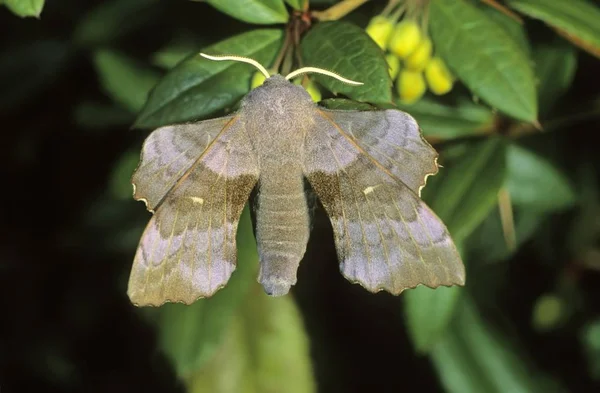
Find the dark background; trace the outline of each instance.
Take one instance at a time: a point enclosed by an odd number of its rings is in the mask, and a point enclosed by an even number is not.
[[[116,161],[127,151],[139,149],[147,131],[131,130],[122,125],[85,129],[74,118],[75,108],[84,100],[110,101],[102,91],[88,49],[75,46],[71,40],[76,24],[98,1],[48,1],[41,20],[17,18],[4,8],[0,8],[0,38],[3,42],[0,66],[1,187],[0,272],[0,392],[148,392],[185,391],[170,364],[158,348],[155,331],[129,302],[125,290],[139,232],[149,217],[142,204],[110,198],[107,194]],[[428,358],[416,356],[404,326],[399,299],[385,294],[373,295],[343,279],[338,270],[331,229],[322,210],[318,210],[308,252],[301,266],[298,283],[293,292],[302,311],[311,341],[316,379],[321,392],[347,392],[442,391]],[[576,333],[585,322],[600,314],[600,274],[591,270],[582,271],[561,253],[567,229],[576,212],[570,211],[548,219],[540,236],[554,245],[558,253],[549,256],[541,254],[535,239],[527,243],[508,263],[499,266],[477,266],[478,274],[491,276],[502,270],[509,285],[501,289],[496,306],[514,326],[514,336],[524,351],[540,368],[559,380],[571,391],[598,391],[600,386],[588,372],[588,362]],[[202,5],[181,0],[155,6],[150,17],[141,15],[138,28],[135,17],[112,46],[143,59],[183,30],[209,43],[249,27]],[[578,297],[585,306],[562,328],[542,336],[530,328],[532,307],[539,295],[552,289],[561,275],[576,284]],[[594,119],[580,122],[549,138],[567,172],[584,158],[597,177],[599,123]],[[598,61],[582,52],[574,85],[562,102],[567,106],[598,96]],[[46,47],[32,55],[21,52],[38,44]]]

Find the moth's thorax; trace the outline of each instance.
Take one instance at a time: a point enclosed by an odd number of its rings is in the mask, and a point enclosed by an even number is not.
[[[298,160],[300,156],[305,133],[309,129],[312,117],[310,114],[315,105],[308,94],[302,87],[292,84],[280,75],[274,75],[268,79],[260,86],[251,91],[242,102],[241,110],[248,133],[256,151],[260,157],[260,161],[269,160],[279,162],[286,162],[290,160]]]

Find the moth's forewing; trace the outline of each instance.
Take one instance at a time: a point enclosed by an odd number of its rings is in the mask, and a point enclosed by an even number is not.
[[[241,212],[251,190],[257,181],[259,172],[256,157],[242,123],[236,116],[159,129],[150,135],[144,145],[141,163],[133,177],[136,199],[146,201],[148,208],[155,213],[145,230],[137,250],[128,286],[128,295],[135,305],[160,305],[166,302],[179,302],[190,304],[199,298],[211,296],[226,283],[235,268],[236,258],[235,236]]]
[[[326,210],[332,223],[342,272],[350,281],[359,283],[372,292],[385,290],[395,295],[421,284],[434,288],[443,285],[463,285],[465,280],[464,266],[444,224],[418,197],[419,188],[424,184],[426,176],[437,171],[436,153],[422,138],[414,120],[402,112],[393,110],[370,112],[348,112],[314,109],[314,130],[308,134],[305,143],[305,174]],[[374,126],[369,130],[369,122]]]

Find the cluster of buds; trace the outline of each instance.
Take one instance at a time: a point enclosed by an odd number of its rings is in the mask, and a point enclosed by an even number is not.
[[[441,58],[433,56],[433,48],[432,41],[428,36],[414,20],[408,19],[403,20],[396,24],[386,17],[380,15],[372,18],[366,29],[367,34],[386,52],[386,59],[388,63],[391,77],[395,82],[398,95],[403,103],[412,103],[420,99],[428,88],[433,94],[440,95],[446,94],[452,89],[454,78]]]

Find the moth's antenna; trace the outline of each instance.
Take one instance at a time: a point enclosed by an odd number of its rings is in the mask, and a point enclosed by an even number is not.
[[[202,53],[200,53],[201,56],[210,60],[217,61],[235,61],[242,62],[250,64],[254,66],[267,78],[271,77],[268,72],[261,64],[256,61],[252,59],[240,56],[225,55],[219,56],[213,56]]]
[[[308,73],[317,73],[332,77],[344,83],[352,85],[362,85],[364,83],[351,80],[343,77],[333,72],[319,68],[313,67],[304,67],[299,69],[292,72],[285,77],[285,79],[289,80],[297,76]]]

